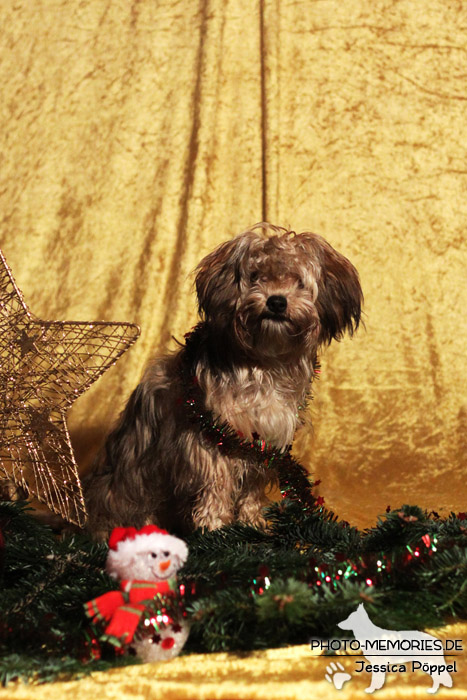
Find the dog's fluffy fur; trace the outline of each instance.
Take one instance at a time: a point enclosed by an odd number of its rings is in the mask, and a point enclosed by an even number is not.
[[[159,358],[148,367],[140,384],[134,391],[84,487],[91,531],[105,535],[113,526],[142,526],[150,521],[179,535],[201,526],[212,530],[237,519],[258,526],[264,523],[261,511],[266,501],[265,489],[275,475],[252,461],[230,457],[206,441],[199,426],[188,419],[183,404],[184,388],[180,370],[182,366],[195,376],[206,408],[251,441],[257,435],[283,451],[290,444],[300,421],[299,408],[305,403],[319,346],[341,338],[346,330],[352,334],[360,322],[362,295],[358,274],[353,265],[316,233],[297,233],[263,223],[216,248],[196,268],[196,288],[202,320],[190,344],[190,353],[184,345],[177,353]]]

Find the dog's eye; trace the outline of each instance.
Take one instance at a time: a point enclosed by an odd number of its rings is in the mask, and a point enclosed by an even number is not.
[[[302,280],[303,279],[298,279],[298,281],[297,285],[299,289],[304,289],[305,286]]]
[[[250,282],[253,283],[257,281],[259,277],[259,275],[258,271],[255,271],[250,274]]]

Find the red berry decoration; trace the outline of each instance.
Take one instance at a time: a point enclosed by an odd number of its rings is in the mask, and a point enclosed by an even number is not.
[[[166,637],[166,638],[162,640],[161,645],[162,648],[167,650],[172,649],[175,643],[175,639],[172,637]]]

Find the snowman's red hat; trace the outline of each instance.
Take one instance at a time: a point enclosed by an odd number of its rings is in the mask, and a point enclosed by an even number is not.
[[[167,531],[160,528],[155,525],[147,525],[138,530],[134,527],[118,527],[114,528],[109,539],[109,548],[116,551],[119,543],[128,539],[133,540],[138,536],[143,535],[147,535],[156,533],[164,535],[169,535]]]
[[[143,552],[150,552],[155,550],[167,552],[178,557],[181,566],[185,562],[188,555],[188,548],[184,541],[170,534],[166,531],[154,525],[147,525],[139,530],[133,527],[120,527],[114,528],[109,539],[109,560],[113,561],[131,558],[134,555]]]

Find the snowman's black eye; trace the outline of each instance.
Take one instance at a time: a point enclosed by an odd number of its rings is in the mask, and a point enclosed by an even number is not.
[[[156,559],[157,558],[157,554],[153,552],[150,553],[150,554],[153,559]]]
[[[164,551],[163,553],[165,557],[168,557],[170,554],[170,552],[168,551]]]

